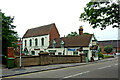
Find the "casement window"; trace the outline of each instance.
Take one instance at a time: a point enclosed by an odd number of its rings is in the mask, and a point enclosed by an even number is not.
[[[44,46],[44,38],[42,38],[41,41],[42,46]]]
[[[25,48],[27,45],[27,40],[25,40]]]
[[[29,42],[30,46],[32,46],[32,42],[31,38]]]
[[[38,45],[38,41],[36,37],[35,42],[35,46],[37,46]]]

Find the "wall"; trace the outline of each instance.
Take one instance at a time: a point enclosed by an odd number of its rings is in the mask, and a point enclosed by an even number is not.
[[[27,66],[36,65],[40,65],[40,57],[38,56],[22,56],[22,60],[21,58],[22,62],[22,66]],[[19,57],[16,57],[15,59],[15,63],[18,67],[19,65]]]
[[[50,37],[50,44],[52,41],[53,40],[56,38],[60,38],[60,35],[55,25],[54,24],[54,28],[53,26],[49,34],[50,35],[49,39]]]
[[[82,56],[72,55],[74,56],[70,55],[47,55],[43,54],[45,55],[35,56],[23,56],[22,59],[22,66],[26,66],[39,65],[55,64],[66,63],[78,63],[85,62],[85,56],[83,53]],[[16,57],[15,59],[15,63],[18,67],[19,65],[19,57]],[[81,60],[82,58],[82,62]]]
[[[47,49],[49,45],[49,35],[45,35],[43,36],[33,37],[27,38],[23,38],[23,47],[22,45],[23,49],[24,52],[25,47],[25,40],[27,40],[27,44],[26,48],[28,49],[30,55],[31,53],[31,51],[35,51],[35,55],[39,55],[37,54],[41,51],[46,51],[43,49]],[[35,41],[36,37],[38,40],[38,44],[39,45],[35,46]],[[42,46],[41,41],[42,38],[44,38],[44,46]],[[29,40],[32,39],[32,46],[30,46]],[[35,50],[33,49],[37,49],[40,48],[40,50]]]

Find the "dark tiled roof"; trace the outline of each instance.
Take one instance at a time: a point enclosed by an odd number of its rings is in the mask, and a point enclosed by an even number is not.
[[[23,38],[32,37],[34,37],[44,35],[49,34],[49,33],[51,30],[54,25],[55,27],[55,24],[53,22],[52,24],[41,26],[36,28],[28,29],[26,33],[24,34]]]
[[[114,47],[114,48],[118,48],[117,47],[117,40],[108,40],[104,41],[98,41],[99,44],[102,44],[102,46],[106,46],[110,45]],[[118,46],[120,46],[120,40],[118,41],[119,45]]]
[[[92,34],[89,35],[82,35],[70,37],[64,37],[55,39],[56,44],[57,43],[55,47],[61,47],[61,44],[60,44],[62,40],[64,41],[65,45],[65,47],[82,47],[80,46],[85,47],[89,46],[90,41],[92,37]],[[49,47],[50,47],[51,49],[52,45],[51,43]]]

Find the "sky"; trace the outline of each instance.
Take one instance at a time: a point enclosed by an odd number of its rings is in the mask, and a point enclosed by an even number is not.
[[[55,23],[57,28],[59,32],[61,37],[75,31],[78,33],[78,30],[81,25],[82,25],[84,30],[83,32],[88,32],[86,33],[94,34],[95,36],[99,41],[104,40],[117,40],[118,38],[118,30],[117,28],[113,28],[110,26],[109,26],[104,30],[101,31],[99,28],[95,29],[92,29],[88,22],[81,22],[79,18],[81,13],[84,12],[84,8],[86,5],[90,0],[2,0],[0,3],[0,7],[2,11],[3,12],[8,16],[13,16],[15,17],[13,25],[14,24],[16,26],[15,31],[17,31],[19,36],[22,37],[28,29],[37,27],[53,23]]]

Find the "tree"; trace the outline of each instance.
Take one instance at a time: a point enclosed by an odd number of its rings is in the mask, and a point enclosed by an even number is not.
[[[107,45],[109,46],[105,46],[104,49],[104,50],[107,54],[112,52],[113,48],[111,45]]]
[[[14,43],[17,42],[18,37],[17,32],[13,31],[15,30],[13,29],[17,27],[12,24],[14,19],[14,17],[6,16],[5,17],[5,13],[1,12],[1,9],[0,12],[0,17],[3,17],[1,18],[0,19],[1,22],[2,20],[2,55],[3,53],[6,57],[7,55],[7,47],[17,47],[17,44]]]
[[[98,27],[102,30],[106,28],[107,26],[112,25],[113,29],[115,27],[119,28],[120,23],[119,8],[120,1],[119,0],[115,2],[108,0],[110,2],[102,2],[99,0],[97,2],[93,1],[95,2],[89,1],[91,2],[87,3],[85,9],[84,7],[84,11],[85,12],[81,13],[80,18],[82,21],[88,21],[92,27],[93,28],[98,28]]]
[[[78,34],[75,30],[75,32],[71,32],[71,33],[67,35],[67,37],[78,36]]]

